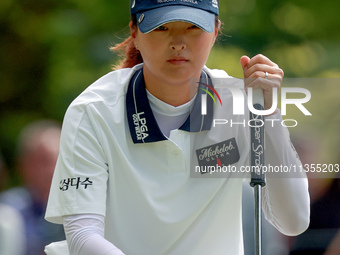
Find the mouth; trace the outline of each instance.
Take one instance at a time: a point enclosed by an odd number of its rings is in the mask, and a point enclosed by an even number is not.
[[[182,65],[188,62],[189,62],[189,60],[185,58],[181,57],[174,57],[176,58],[172,58],[166,61],[169,62],[170,64],[177,65]]]

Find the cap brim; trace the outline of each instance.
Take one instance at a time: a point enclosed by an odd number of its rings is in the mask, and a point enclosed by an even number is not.
[[[160,26],[170,22],[181,21],[191,23],[199,27],[203,30],[209,33],[213,32],[215,27],[215,14],[207,11],[196,8],[185,6],[175,5],[177,6],[171,5],[173,6],[166,6],[159,8],[154,9],[143,12],[137,14],[138,27],[142,33],[148,33]]]

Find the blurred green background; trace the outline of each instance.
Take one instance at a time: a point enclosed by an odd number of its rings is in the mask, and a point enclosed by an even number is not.
[[[89,0],[0,0],[0,148],[7,166],[8,178],[7,186],[17,185],[19,181],[16,173],[14,161],[15,145],[18,134],[25,124],[40,118],[49,118],[61,121],[68,106],[77,95],[98,78],[111,70],[111,66],[117,62],[117,56],[109,51],[109,47],[121,41],[128,36],[129,8],[129,0],[103,0],[99,1]],[[339,31],[340,19],[340,1],[334,0],[323,1],[319,0],[292,0],[288,1],[276,0],[220,0],[220,18],[224,24],[223,32],[213,50],[207,64],[211,68],[220,68],[226,70],[231,76],[242,77],[242,72],[238,59],[244,54],[251,56],[260,53],[266,55],[279,65],[285,72],[285,77],[296,78],[340,78],[340,35]],[[320,86],[324,98],[316,101],[315,105],[326,105],[323,109],[328,109],[328,114],[333,118],[340,106],[335,89],[326,91]],[[335,123],[327,134],[333,134],[332,141],[335,136],[338,141],[339,122]],[[326,123],[315,120],[316,133],[325,131]],[[326,100],[330,95],[333,100]],[[328,143],[325,147],[330,148]],[[335,153],[334,157],[340,156]]]

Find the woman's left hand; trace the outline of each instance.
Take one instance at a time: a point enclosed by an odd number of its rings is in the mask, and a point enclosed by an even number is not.
[[[278,92],[279,91],[282,81],[284,74],[283,70],[279,68],[279,66],[273,62],[268,58],[261,54],[259,54],[250,59],[250,58],[246,56],[242,56],[240,60],[241,65],[243,69],[245,88],[246,92],[249,86],[253,88],[253,89],[260,88],[263,90],[264,96],[264,107],[266,111],[271,108],[273,101],[273,88],[276,87]],[[274,114],[278,111],[276,110],[273,114]]]

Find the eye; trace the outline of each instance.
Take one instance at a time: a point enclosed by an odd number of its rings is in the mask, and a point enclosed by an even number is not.
[[[160,26],[156,28],[155,31],[165,31],[168,29],[164,26]]]
[[[198,26],[194,25],[193,25],[188,28],[190,29],[200,29]]]

